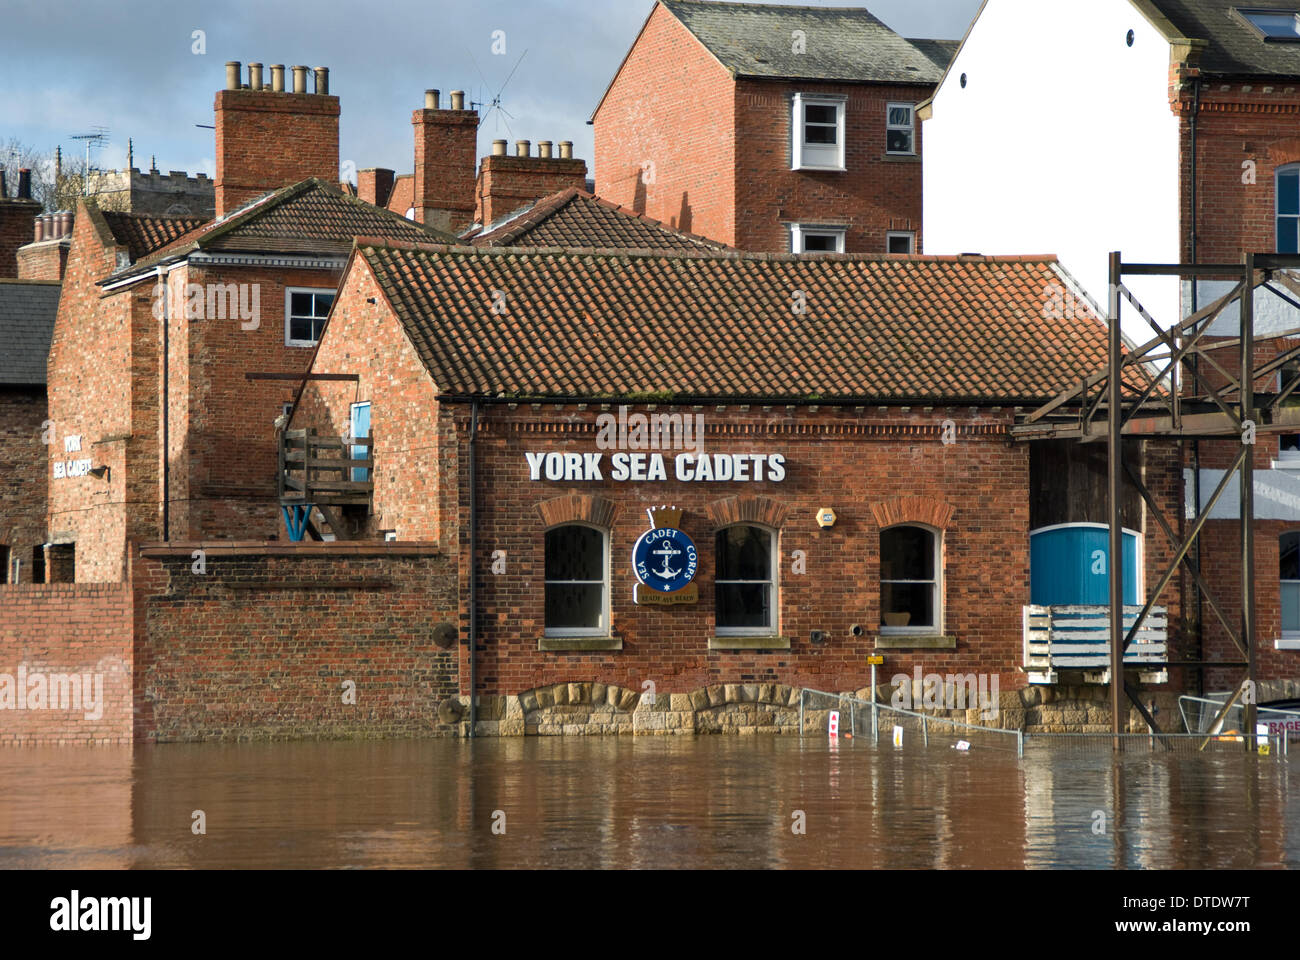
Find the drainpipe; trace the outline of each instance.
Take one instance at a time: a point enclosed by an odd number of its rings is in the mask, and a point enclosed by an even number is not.
[[[470,433],[468,448],[469,519],[469,609],[470,725],[469,737],[474,739],[477,718],[476,669],[477,622],[476,588],[477,522],[476,475],[476,448],[478,417],[478,401],[472,399]]]
[[[1201,81],[1199,76],[1193,79],[1193,104],[1190,122],[1190,256],[1193,264],[1197,263],[1198,253],[1197,179],[1198,173],[1197,155],[1198,123],[1201,88]],[[1198,437],[1192,438],[1194,521],[1200,518],[1201,502],[1200,446]],[[1196,590],[1196,647],[1195,660],[1204,660],[1203,613],[1203,596],[1198,586]],[[1198,535],[1195,543],[1192,561],[1197,574],[1201,574],[1201,539]],[[1191,291],[1191,309],[1194,314],[1198,308],[1198,279],[1193,277]],[[1196,692],[1198,696],[1204,693],[1204,668],[1199,666],[1196,670],[1197,682]],[[1192,361],[1194,375],[1199,372],[1199,357],[1193,354]]]
[[[162,298],[163,304],[162,317],[163,327],[162,350],[162,387],[161,408],[162,446],[162,538],[164,542],[169,542],[169,509],[170,497],[169,474],[169,291],[166,284],[166,269],[160,265],[156,270],[157,283],[163,285]]]

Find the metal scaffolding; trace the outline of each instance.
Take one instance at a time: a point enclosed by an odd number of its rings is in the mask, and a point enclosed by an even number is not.
[[[1110,697],[1115,748],[1120,749],[1122,690],[1157,734],[1161,731],[1124,673],[1124,655],[1163,591],[1183,566],[1244,660],[1180,660],[1164,664],[1202,670],[1208,667],[1245,667],[1243,682],[1216,722],[1245,690],[1255,690],[1257,637],[1255,620],[1253,447],[1259,434],[1300,433],[1300,407],[1283,406],[1300,385],[1300,372],[1284,371],[1279,390],[1262,391],[1259,386],[1300,356],[1300,346],[1279,350],[1256,363],[1256,343],[1300,336],[1300,326],[1256,337],[1255,292],[1264,289],[1300,312],[1300,283],[1284,271],[1300,269],[1300,255],[1247,254],[1241,264],[1161,264],[1125,263],[1119,251],[1111,254],[1108,305],[1109,353],[1107,366],[1024,418],[1012,432],[1023,440],[1074,438],[1082,442],[1108,442],[1108,508],[1110,571]],[[1204,438],[1241,437],[1240,448],[1205,505],[1195,504],[1195,517],[1185,539],[1180,538],[1138,473],[1122,460],[1123,437]],[[1124,632],[1121,496],[1126,473],[1175,551],[1130,629]],[[1241,615],[1235,630],[1189,554],[1205,528],[1204,524],[1235,476],[1240,482]],[[1232,281],[1230,292],[1167,329],[1162,329],[1124,283],[1129,276]],[[1154,338],[1125,352],[1121,332],[1121,308],[1126,301],[1154,331]],[[1232,303],[1241,304],[1238,337],[1206,341],[1210,326]],[[1255,745],[1255,696],[1245,702],[1245,738],[1250,749]]]

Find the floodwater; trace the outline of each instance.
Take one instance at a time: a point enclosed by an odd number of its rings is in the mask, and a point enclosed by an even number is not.
[[[1022,759],[1012,750],[872,746],[867,739],[720,736],[547,738],[379,742],[164,745],[114,748],[11,748],[0,750],[0,868],[532,868],[964,868],[1300,868],[1300,752],[1287,759],[1230,753],[1130,754],[1115,758],[1104,748],[1063,750],[1030,741]],[[205,833],[195,833],[196,811],[202,811]]]

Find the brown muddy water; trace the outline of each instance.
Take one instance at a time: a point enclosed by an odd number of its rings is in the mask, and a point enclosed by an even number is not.
[[[12,748],[0,750],[0,868],[823,868],[1271,868],[1300,866],[1300,755],[1286,760],[1233,753],[1112,756],[1106,749],[1064,750],[1031,741],[1022,759],[1012,750],[897,749],[856,739],[832,747],[825,738],[694,737],[546,738],[385,742],[160,745],[131,748]],[[195,810],[204,812],[206,834],[193,832]]]

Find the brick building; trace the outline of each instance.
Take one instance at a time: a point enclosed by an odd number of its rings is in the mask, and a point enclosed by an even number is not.
[[[1300,26],[1295,3],[1271,0],[1244,5],[1230,0],[1097,0],[1086,5],[990,0],[982,8],[931,101],[920,108],[927,143],[925,231],[931,252],[1055,250],[1093,296],[1102,296],[1108,284],[1108,254],[1118,249],[1128,262],[1241,264],[1246,253],[1295,253],[1300,235]],[[1262,432],[1255,447],[1257,656],[1273,676],[1300,676],[1300,437]],[[1218,503],[1195,555],[1229,620],[1240,617],[1239,499],[1232,490]],[[1125,281],[1162,329],[1206,307],[1230,291],[1232,281],[1135,277]],[[1281,272],[1255,292],[1257,355],[1265,359],[1300,346],[1287,332],[1300,328],[1296,279]],[[1012,163],[1001,140],[983,135],[1001,122],[1012,99],[1029,115],[1070,117],[1067,138],[1114,145],[1114,149],[1060,150],[1058,137],[1031,137],[1017,147]],[[1203,508],[1238,449],[1235,441],[1193,440],[1185,443],[1189,503]],[[1207,606],[1193,617],[1204,624],[1202,653],[1209,659],[1241,659]],[[1239,336],[1240,314],[1235,304],[1207,327],[1206,341]],[[1259,394],[1277,393],[1300,367],[1289,366],[1255,386]],[[1126,332],[1138,343],[1151,339],[1153,331],[1126,305]],[[1087,67],[1062,70],[1059,38],[1071,37],[1070,61]],[[1231,671],[1207,671],[1207,687],[1236,683]],[[1224,383],[1217,371],[1201,369],[1211,384]],[[1182,383],[1190,390],[1195,382],[1185,368]]]
[[[1025,685],[1021,606],[1029,602],[1031,520],[1069,524],[1095,504],[1095,495],[1033,499],[1032,491],[1096,469],[1084,459],[1040,458],[1007,435],[1017,413],[1101,362],[1105,338],[1095,315],[1049,324],[1033,308],[1046,282],[1071,283],[1051,259],[795,257],[707,251],[523,250],[374,245],[358,241],[312,370],[346,379],[310,379],[295,409],[290,429],[345,436],[363,408],[371,442],[349,477],[366,490],[360,536],[435,543],[459,560],[461,636],[475,635],[475,660],[461,644],[460,690],[521,699],[523,712],[546,709],[558,684],[589,711],[603,695],[617,710],[648,679],[702,731],[715,722],[686,704],[730,684],[762,684],[774,712],[776,688],[856,689],[868,683],[867,654],[885,652],[890,673],[939,670],[997,675],[1009,691]],[[628,560],[652,521],[676,529],[692,542],[695,577],[670,607]],[[1164,505],[1181,502],[1178,446],[1153,442],[1136,453]],[[1143,553],[1151,569],[1169,552],[1153,538]],[[1144,540],[1142,506],[1135,505],[1131,523]],[[524,730],[524,716],[487,718]],[[649,440],[652,422],[679,432]],[[1177,590],[1160,599],[1177,616]]]
[[[0,278],[13,278],[19,276],[17,250],[32,240],[35,220],[42,211],[41,204],[31,197],[30,170],[20,170],[14,196],[10,197],[4,172],[0,170]]]
[[[913,253],[921,250],[922,192],[922,141],[914,107],[931,95],[956,44],[945,41],[911,40],[899,36],[864,9],[773,6],[681,0],[659,0],[590,119],[595,129],[595,193],[673,226],[743,250],[777,252]]]
[[[0,584],[38,582],[44,579],[45,554],[46,448],[49,438],[46,387],[46,361],[61,289],[56,282],[0,279],[0,418],[0,526]]]

